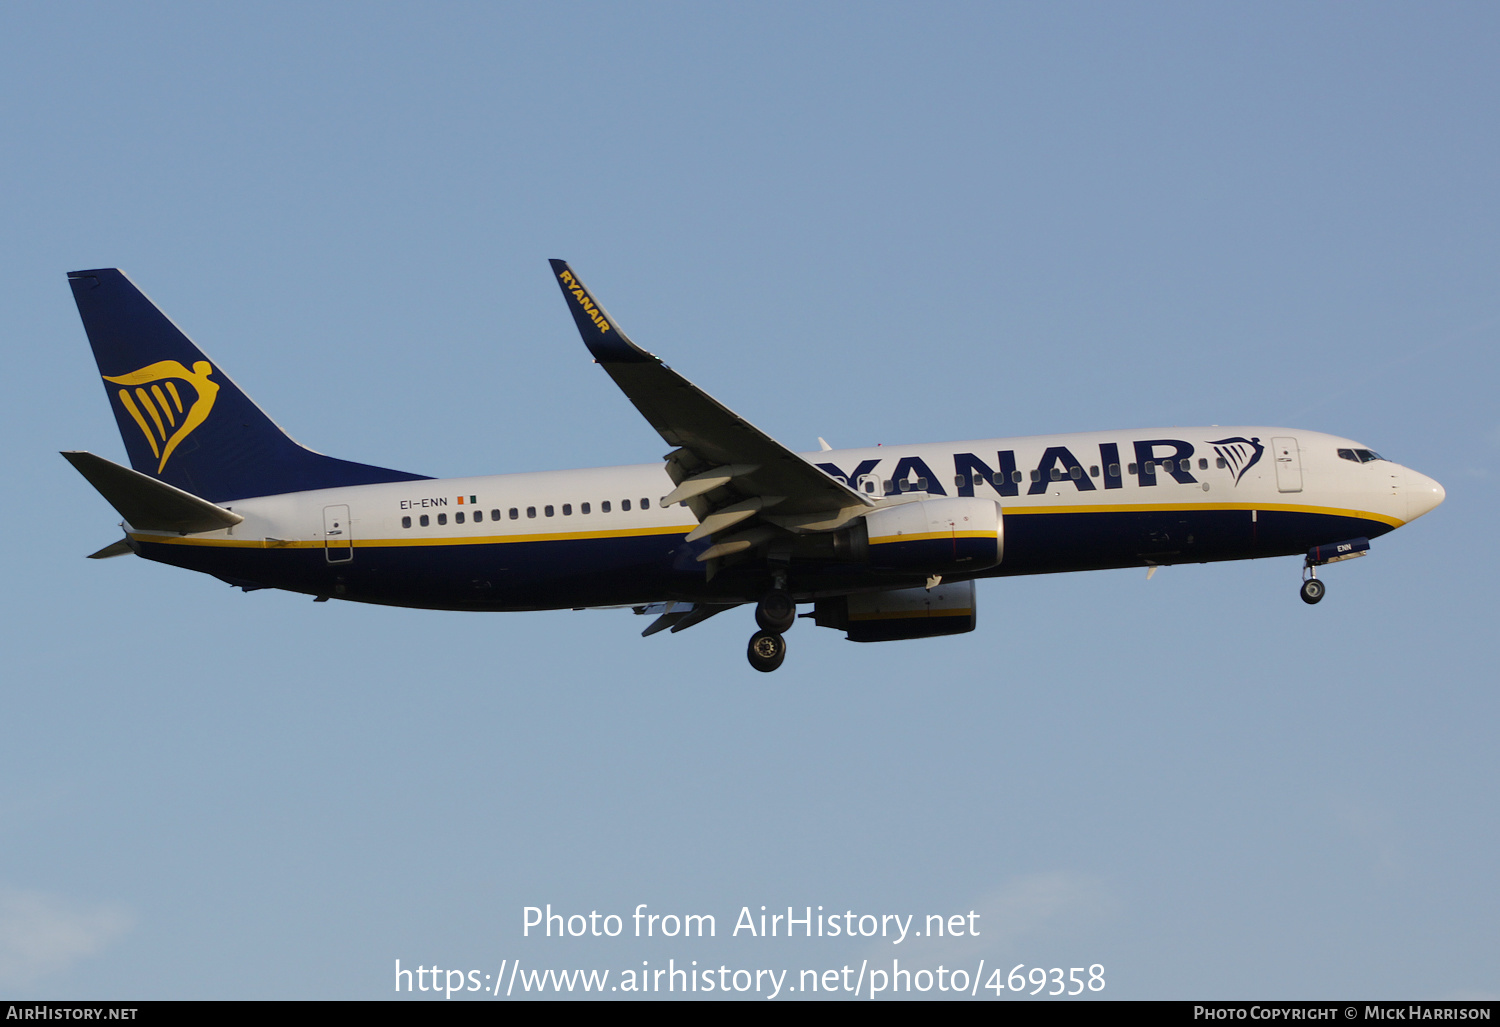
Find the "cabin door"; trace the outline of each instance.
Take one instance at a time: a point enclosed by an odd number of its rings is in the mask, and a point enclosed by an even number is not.
[[[324,523],[325,557],[329,564],[352,561],[352,536],[349,525],[349,507],[344,504],[324,507]]]
[[[1273,446],[1278,490],[1283,493],[1302,492],[1302,473],[1297,440],[1293,438],[1273,438]]]

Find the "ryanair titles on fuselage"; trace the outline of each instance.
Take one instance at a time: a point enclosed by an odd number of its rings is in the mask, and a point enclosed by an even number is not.
[[[567,289],[573,296],[583,310],[600,330],[601,334],[606,333],[610,330],[609,322],[600,312],[581,284],[573,276],[570,272],[565,270],[559,276]]]
[[[1087,464],[1066,445],[1047,446],[1029,475],[1018,468],[1015,450],[997,450],[994,466],[973,452],[953,453],[954,469],[949,482],[956,482],[956,495],[973,496],[976,483],[993,486],[1002,497],[1019,496],[1024,485],[1027,495],[1043,495],[1056,484],[1070,483],[1079,491],[1123,489],[1126,476],[1133,477],[1137,486],[1152,487],[1159,483],[1158,471],[1180,484],[1197,484],[1200,479],[1194,475],[1196,447],[1192,442],[1176,439],[1150,439],[1130,442],[1130,458],[1122,461],[1119,442],[1098,442],[1097,462]],[[1258,438],[1235,437],[1204,442],[1215,454],[1211,467],[1228,470],[1235,485],[1259,460],[1265,449]],[[904,481],[910,488],[938,495],[948,495],[942,480],[921,456],[900,456],[888,476],[878,475],[880,491],[898,491]],[[820,470],[858,490],[883,462],[880,458],[868,458],[847,469],[829,462],[816,463]],[[1207,470],[1209,457],[1198,457],[1197,470]],[[1092,451],[1083,455],[1094,460]]]

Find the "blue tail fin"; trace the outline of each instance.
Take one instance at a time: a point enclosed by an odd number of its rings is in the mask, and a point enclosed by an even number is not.
[[[215,365],[120,270],[102,269],[69,273],[69,281],[133,468],[213,503],[249,497],[344,486],[427,479],[420,475],[337,459],[311,451],[292,440]]]

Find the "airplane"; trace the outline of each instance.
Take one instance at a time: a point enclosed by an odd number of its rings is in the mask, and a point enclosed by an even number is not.
[[[622,608],[656,616],[642,634],[681,631],[729,609],[752,604],[757,625],[746,653],[755,670],[773,672],[787,655],[785,636],[799,615],[859,643],[937,637],[976,629],[976,579],[1055,572],[1159,566],[1300,555],[1302,601],[1315,605],[1326,593],[1319,567],[1368,554],[1370,541],[1434,509],[1446,498],[1442,485],[1349,439],[1305,430],[1253,426],[1146,429],[847,449],[794,453],[700,390],[625,335],[565,261],[552,260],[551,269],[588,351],[671,448],[659,462],[628,466],[441,479],[328,457],[294,442],[118,268],[70,272],[68,279],[128,454],[129,468],[83,450],[62,453],[119,513],[126,536],[91,557],[136,556],[210,574],[247,592],[271,587],[328,599],[427,609],[486,611]]]

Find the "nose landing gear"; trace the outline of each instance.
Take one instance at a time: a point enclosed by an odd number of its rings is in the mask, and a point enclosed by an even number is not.
[[[1302,601],[1310,605],[1318,603],[1326,593],[1326,587],[1322,581],[1313,576],[1304,579],[1300,588],[1300,596]]]
[[[782,635],[794,624],[796,617],[796,603],[783,588],[776,588],[764,596],[757,605],[755,615],[757,623],[761,629],[750,639],[747,655],[751,666],[758,671],[768,673],[778,668],[786,657],[786,644]]]
[[[1315,547],[1308,551],[1304,563],[1302,584],[1300,588],[1300,599],[1310,605],[1320,602],[1326,593],[1326,585],[1317,578],[1317,567],[1333,563],[1364,556],[1370,549],[1369,539],[1361,537],[1323,546]]]

